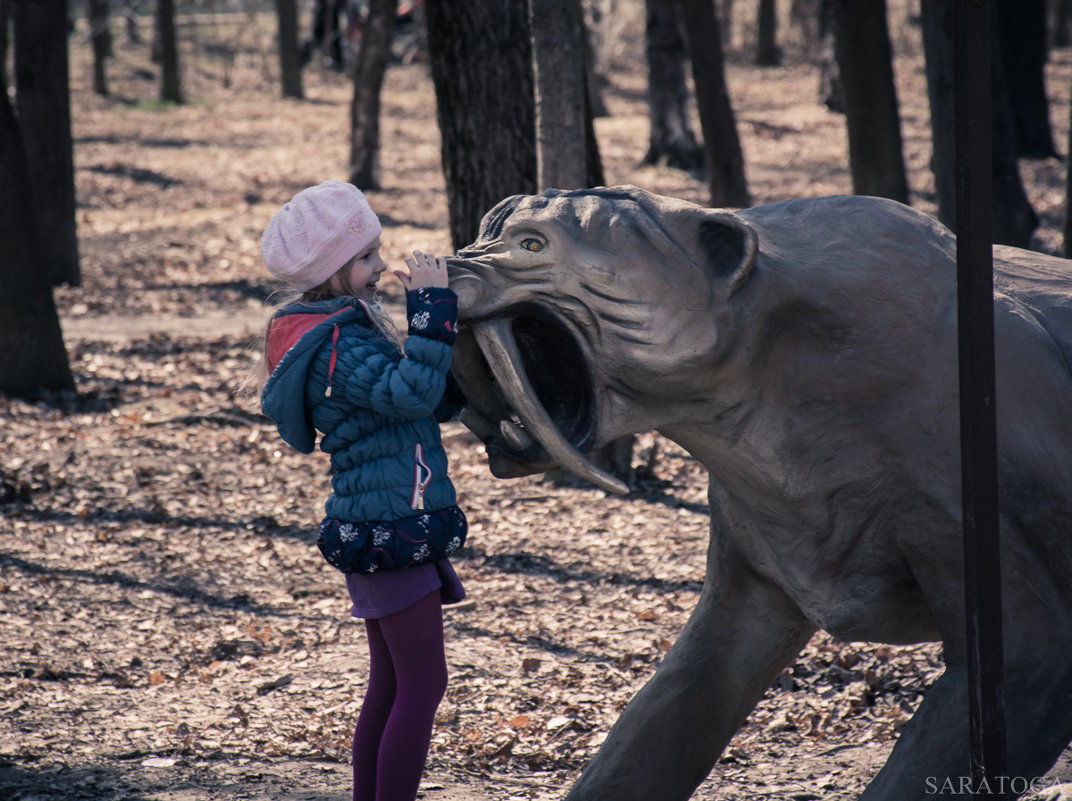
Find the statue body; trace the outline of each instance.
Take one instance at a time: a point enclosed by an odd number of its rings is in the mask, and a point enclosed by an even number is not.
[[[486,442],[492,471],[502,477],[537,472],[557,463],[613,491],[623,488],[584,456],[623,434],[654,429],[683,446],[710,470],[711,538],[704,589],[690,620],[655,675],[630,703],[568,797],[573,800],[686,799],[707,775],[725,746],[770,685],[819,628],[845,640],[908,643],[941,639],[947,667],[904,730],[888,762],[862,797],[890,801],[927,798],[928,779],[967,775],[968,729],[960,469],[955,241],[946,228],[905,206],[876,198],[838,197],[783,202],[730,213],[621,187],[509,198],[486,215],[479,240],[453,258],[451,285],[459,295],[463,334],[456,345],[456,372],[469,399],[466,422]],[[995,321],[1006,680],[1010,775],[1031,777],[1045,773],[1072,737],[1072,436],[1072,262],[1032,252],[995,247]]]

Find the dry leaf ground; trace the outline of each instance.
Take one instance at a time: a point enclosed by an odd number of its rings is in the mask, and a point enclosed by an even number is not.
[[[72,39],[73,109],[84,287],[56,293],[80,394],[53,406],[0,399],[0,638],[0,796],[12,799],[337,800],[348,798],[348,743],[367,668],[361,625],[350,618],[340,577],[317,556],[312,529],[327,483],[324,461],[289,451],[239,388],[250,372],[269,285],[258,259],[258,235],[274,210],[302,186],[346,175],[349,85],[339,74],[311,68],[305,75],[306,101],[279,100],[269,27],[210,14],[184,30],[185,106],[156,108],[157,82],[145,52],[117,38],[110,99],[91,94],[84,27]],[[457,562],[471,598],[446,612],[450,689],[440,710],[422,796],[433,801],[561,798],[624,705],[655,669],[695,603],[703,579],[707,521],[703,469],[679,447],[651,434],[640,439],[633,493],[621,498],[531,479],[500,481],[488,475],[478,442],[454,423],[444,431],[456,480],[472,524],[469,544]],[[769,692],[695,797],[705,799],[853,799],[882,763],[925,688],[942,671],[940,648],[843,644],[819,634]],[[728,72],[756,202],[849,191],[843,119],[816,105],[817,72],[789,42],[786,67],[760,70],[738,49]],[[423,65],[393,66],[386,76],[382,189],[369,194],[385,222],[385,253],[394,265],[411,249],[450,251],[432,88]],[[596,122],[609,183],[629,183],[703,202],[703,182],[677,170],[636,166],[646,146],[647,126],[637,18],[624,13],[604,22],[609,116]],[[917,31],[895,10],[898,77],[914,205],[932,212],[925,94]],[[1032,200],[1043,219],[1036,246],[1058,250],[1064,165],[1054,160],[1023,165]],[[1064,137],[1072,52],[1057,51],[1050,68],[1055,124]],[[1068,752],[1051,776],[1072,779]]]

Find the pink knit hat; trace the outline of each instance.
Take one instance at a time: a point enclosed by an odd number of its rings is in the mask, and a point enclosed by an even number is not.
[[[270,273],[301,292],[320,285],[376,239],[382,231],[381,224],[361,191],[351,184],[330,180],[300,192],[271,218],[261,240],[262,258]]]

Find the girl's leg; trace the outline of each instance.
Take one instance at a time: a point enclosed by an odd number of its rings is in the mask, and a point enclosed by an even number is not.
[[[380,620],[380,628],[394,667],[396,684],[395,701],[380,742],[376,801],[415,801],[427,755],[436,711],[446,689],[447,675],[443,635],[442,610],[439,590],[434,590],[408,609]]]
[[[396,691],[395,674],[390,652],[382,633],[379,620],[370,619],[365,622],[370,655],[370,670],[367,688],[353,737],[352,757],[354,778],[353,801],[376,801],[377,766],[382,736],[394,703]]]

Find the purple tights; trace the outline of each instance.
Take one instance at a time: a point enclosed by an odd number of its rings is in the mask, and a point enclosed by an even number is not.
[[[354,801],[413,801],[416,797],[430,743],[435,714],[446,688],[447,678],[440,593],[437,589],[406,609],[383,618],[366,620],[366,629],[370,652],[370,672],[367,690],[353,737]]]

